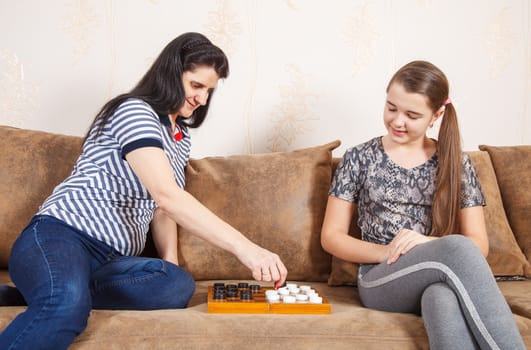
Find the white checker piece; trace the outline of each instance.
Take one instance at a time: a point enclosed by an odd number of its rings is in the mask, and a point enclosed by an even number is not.
[[[323,298],[314,290],[310,286],[306,285],[298,286],[294,283],[287,283],[285,287],[282,287],[276,290],[267,290],[265,294],[266,299],[270,302],[296,303],[300,303],[323,304]]]

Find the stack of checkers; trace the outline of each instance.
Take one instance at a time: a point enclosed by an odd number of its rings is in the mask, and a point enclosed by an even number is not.
[[[230,300],[239,299],[244,301],[253,299],[253,294],[261,290],[261,286],[256,284],[250,285],[247,283],[229,284],[225,285],[224,283],[215,283],[213,287],[213,299],[218,300],[223,300],[225,299]]]
[[[307,285],[302,285],[298,288],[297,284],[291,283],[287,283],[285,287],[282,287],[277,290],[267,290],[265,293],[266,299],[270,302],[277,302],[281,301],[285,303],[308,302],[312,304],[320,304],[323,302],[323,298],[313,289]]]
[[[301,285],[300,287],[294,283],[289,283],[278,289],[243,282],[229,284],[217,283],[209,287],[208,296],[208,313],[262,313],[307,314],[325,314],[331,312],[330,305],[324,297],[308,285]]]

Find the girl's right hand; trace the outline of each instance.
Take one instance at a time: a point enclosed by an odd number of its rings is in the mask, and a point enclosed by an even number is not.
[[[401,256],[406,254],[417,245],[425,243],[432,240],[436,239],[436,237],[426,236],[412,230],[406,229],[402,229],[387,246],[387,264],[392,264],[396,262]]]

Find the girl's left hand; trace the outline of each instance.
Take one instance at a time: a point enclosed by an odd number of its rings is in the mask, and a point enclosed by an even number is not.
[[[426,236],[412,230],[406,229],[401,229],[388,246],[388,255],[387,264],[393,264],[398,260],[400,256],[406,254],[417,245],[425,243],[432,240],[436,239],[436,237]]]

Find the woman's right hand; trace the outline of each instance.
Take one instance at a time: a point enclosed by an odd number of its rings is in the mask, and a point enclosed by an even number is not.
[[[251,242],[249,242],[250,246],[243,250],[243,253],[237,255],[240,261],[251,270],[253,278],[258,281],[271,282],[275,282],[275,288],[278,288],[283,285],[287,277],[287,270],[285,266],[278,255]]]

